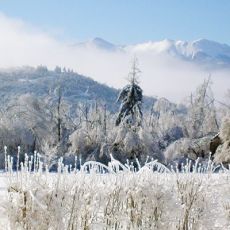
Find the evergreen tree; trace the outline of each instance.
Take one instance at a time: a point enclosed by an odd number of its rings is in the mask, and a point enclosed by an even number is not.
[[[129,76],[129,84],[124,87],[121,91],[118,97],[117,101],[121,102],[120,110],[116,120],[116,126],[118,126],[111,152],[115,158],[124,163],[127,159],[134,162],[137,157],[141,163],[146,159],[146,154],[149,152],[148,145],[146,145],[146,136],[143,131],[142,116],[143,118],[142,109],[142,99],[143,99],[141,87],[138,84],[138,76],[140,71],[137,67],[137,60],[135,59],[132,65],[131,73],[130,71]]]
[[[143,96],[142,95],[142,90],[138,84],[138,75],[140,71],[137,67],[137,60],[135,59],[133,63],[131,72],[129,74],[129,84],[124,87],[121,91],[118,97],[117,101],[122,103],[121,104],[120,110],[116,121],[116,126],[120,125],[120,123],[124,121],[127,123],[134,125],[134,124],[139,126],[141,125],[142,117],[142,112],[141,108]]]

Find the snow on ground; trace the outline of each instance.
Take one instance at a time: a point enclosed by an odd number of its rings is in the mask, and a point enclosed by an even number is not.
[[[8,227],[7,214],[4,205],[7,199],[7,181],[6,174],[2,173],[0,173],[0,230],[6,230],[8,229],[7,225]]]
[[[149,162],[137,172],[132,170],[129,165],[122,165],[114,159],[108,166],[96,162],[87,162],[81,166],[81,171],[65,165],[59,160],[57,173],[52,173],[43,170],[42,162],[32,161],[21,164],[21,171],[12,172],[12,162],[8,162],[8,173],[0,173],[0,230],[22,230],[26,229],[45,230],[65,230],[69,229],[88,230],[102,230],[106,229],[127,230],[145,230],[149,229],[172,230],[215,230],[230,229],[230,173],[226,168],[214,174],[207,166],[206,171],[201,171],[201,167],[195,167],[193,172],[190,172],[189,167],[182,172],[170,170],[156,161]],[[34,170],[31,169],[34,163]]]
[[[16,229],[61,230],[70,229],[88,229],[92,230],[113,229],[128,229],[135,230],[139,229],[143,230],[148,229],[186,229],[215,230],[230,229],[230,188],[229,184],[230,180],[230,173],[208,173],[204,174],[198,173],[154,173],[146,169],[138,173],[124,172],[107,174],[85,173],[80,172],[70,173],[66,172],[62,173],[20,173],[19,178],[14,174],[9,181],[11,188],[11,200],[8,204],[8,214],[10,218],[12,230]],[[1,190],[1,201],[5,200],[6,192],[6,179],[2,173],[0,178]],[[6,229],[7,223],[6,216],[1,206],[1,230]]]

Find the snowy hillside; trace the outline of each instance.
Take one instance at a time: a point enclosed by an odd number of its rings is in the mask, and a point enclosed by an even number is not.
[[[6,103],[17,98],[22,95],[26,94],[30,94],[34,96],[41,97],[53,97],[54,101],[55,92],[60,86],[62,89],[62,94],[65,100],[73,106],[81,102],[94,103],[97,101],[103,104],[107,104],[107,108],[113,112],[117,110],[119,106],[116,102],[119,90],[97,82],[90,78],[68,70],[61,70],[58,66],[54,71],[50,70],[43,66],[38,66],[37,68],[27,67],[18,68],[5,70],[0,71],[0,103]],[[155,100],[154,98],[145,97],[145,107],[150,107]]]
[[[6,71],[2,70],[0,73],[0,101],[5,102],[24,94],[31,94],[39,97],[43,97],[52,96],[57,88],[61,86],[64,99],[73,105],[83,101],[87,102],[98,101],[106,103],[112,107],[115,103],[118,92],[116,89],[98,83],[90,78],[81,75],[70,71],[63,71],[59,69],[55,71],[48,70],[46,67],[39,66],[41,67],[33,68],[27,67],[15,69],[11,69]]]

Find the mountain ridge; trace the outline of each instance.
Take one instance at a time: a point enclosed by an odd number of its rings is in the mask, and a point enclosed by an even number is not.
[[[210,64],[210,66],[214,64],[218,66],[225,67],[230,67],[230,45],[206,39],[201,38],[193,41],[186,41],[178,40],[166,39],[159,41],[150,41],[136,44],[132,45],[116,45],[101,38],[95,38],[89,41],[76,44],[74,45],[77,46],[83,45],[88,48],[93,47],[102,50],[112,52],[120,52],[143,53],[152,53],[156,55],[162,54],[167,55],[184,60],[185,61],[189,61],[198,64]]]

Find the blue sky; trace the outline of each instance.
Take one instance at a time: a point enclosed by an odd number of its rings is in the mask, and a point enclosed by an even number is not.
[[[170,44],[169,40],[155,43],[148,43],[147,41],[157,41],[165,39],[184,40],[192,41],[201,38],[212,40],[230,45],[230,31],[229,27],[230,17],[230,0],[112,0],[0,0],[0,69],[13,67],[46,65],[50,70],[58,66],[69,68],[79,73],[92,78],[97,81],[120,89],[127,83],[126,78],[134,56],[138,57],[140,70],[142,70],[140,84],[146,95],[165,97],[171,100],[179,101],[190,94],[207,76],[212,75],[214,95],[221,100],[229,88],[230,82],[230,71],[223,69],[206,69],[194,64],[169,55],[165,51]],[[145,43],[134,46],[127,46],[123,53],[118,50],[110,52],[97,48],[89,42],[83,46],[73,45],[79,42],[89,40],[96,37],[100,37],[115,44],[126,45],[138,43]],[[217,52],[219,45],[214,43],[211,47],[206,43],[206,49],[211,52]]]
[[[136,0],[40,0],[0,0],[0,11],[9,17],[19,19],[31,25],[55,36],[59,39],[77,41],[84,41],[96,37],[100,37],[117,44],[129,44],[142,42],[150,40],[160,40],[165,38],[185,40],[192,40],[200,38],[205,38],[224,43],[230,44],[230,31],[229,27],[230,17],[230,0]]]

